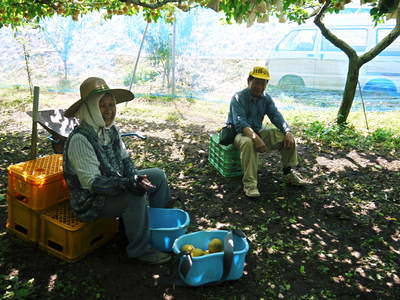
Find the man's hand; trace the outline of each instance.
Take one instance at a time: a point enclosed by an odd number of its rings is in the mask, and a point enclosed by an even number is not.
[[[243,135],[244,135],[252,139],[256,152],[266,152],[267,150],[267,148],[264,142],[258,134],[254,132],[252,128],[248,127],[247,127],[243,129]]]
[[[267,148],[263,140],[257,135],[255,139],[253,140],[255,148],[257,152],[262,153],[267,151]]]
[[[295,140],[293,134],[290,132],[286,132],[285,136],[284,137],[283,143],[283,147],[289,149],[289,148],[293,148],[295,144]]]

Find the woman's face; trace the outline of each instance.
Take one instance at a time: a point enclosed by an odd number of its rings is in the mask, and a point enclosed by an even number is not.
[[[109,94],[105,94],[101,99],[99,103],[99,108],[106,126],[110,126],[115,118],[116,114],[116,102],[113,96]]]

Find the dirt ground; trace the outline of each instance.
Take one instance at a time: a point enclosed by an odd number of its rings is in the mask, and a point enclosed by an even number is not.
[[[241,190],[241,177],[223,178],[208,162],[209,136],[217,126],[207,119],[177,123],[173,121],[159,123],[122,116],[118,123],[127,130],[139,130],[147,133],[147,140],[128,139],[126,143],[139,167],[162,167],[167,172],[173,195],[177,200],[176,205],[189,213],[191,221],[188,232],[221,228],[240,228],[247,236],[250,246],[242,279],[214,286],[192,287],[173,286],[160,282],[160,276],[168,273],[169,265],[152,266],[126,261],[121,235],[117,235],[111,241],[76,263],[67,263],[46,253],[35,244],[26,242],[6,232],[7,204],[4,198],[0,203],[0,275],[19,274],[20,285],[33,277],[36,288],[27,298],[14,299],[321,299],[400,299],[400,250],[399,210],[400,198],[399,179],[400,161],[397,154],[377,151],[360,152],[352,149],[335,149],[307,141],[298,131],[298,149],[301,159],[299,171],[307,178],[312,180],[313,184],[304,188],[286,187],[282,181],[278,153],[263,154],[260,158],[259,187],[262,197],[256,200],[246,198]],[[10,121],[3,118],[0,124],[3,128],[0,135],[1,161],[1,194],[6,194],[6,169],[8,165],[22,161],[29,151],[29,130],[4,131]],[[39,155],[52,154],[44,131],[40,131]]]

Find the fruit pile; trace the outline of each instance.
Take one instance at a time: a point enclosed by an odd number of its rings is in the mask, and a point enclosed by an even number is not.
[[[182,253],[184,251],[189,253],[192,257],[196,257],[205,255],[219,252],[223,251],[223,244],[221,240],[217,238],[213,238],[208,244],[208,249],[206,250],[202,250],[204,249],[197,248],[193,245],[189,244],[184,244],[181,248]]]

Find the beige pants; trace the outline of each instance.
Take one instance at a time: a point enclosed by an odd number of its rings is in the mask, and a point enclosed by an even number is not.
[[[237,134],[234,141],[234,146],[241,151],[240,152],[241,165],[244,172],[242,182],[245,187],[257,187],[258,156],[258,152],[256,152],[253,141],[248,137],[241,134]],[[297,166],[298,163],[296,146],[288,149],[283,147],[284,136],[278,129],[272,128],[264,128],[259,133],[259,135],[267,146],[267,152],[274,150],[278,150],[281,154],[281,162],[283,168]]]

